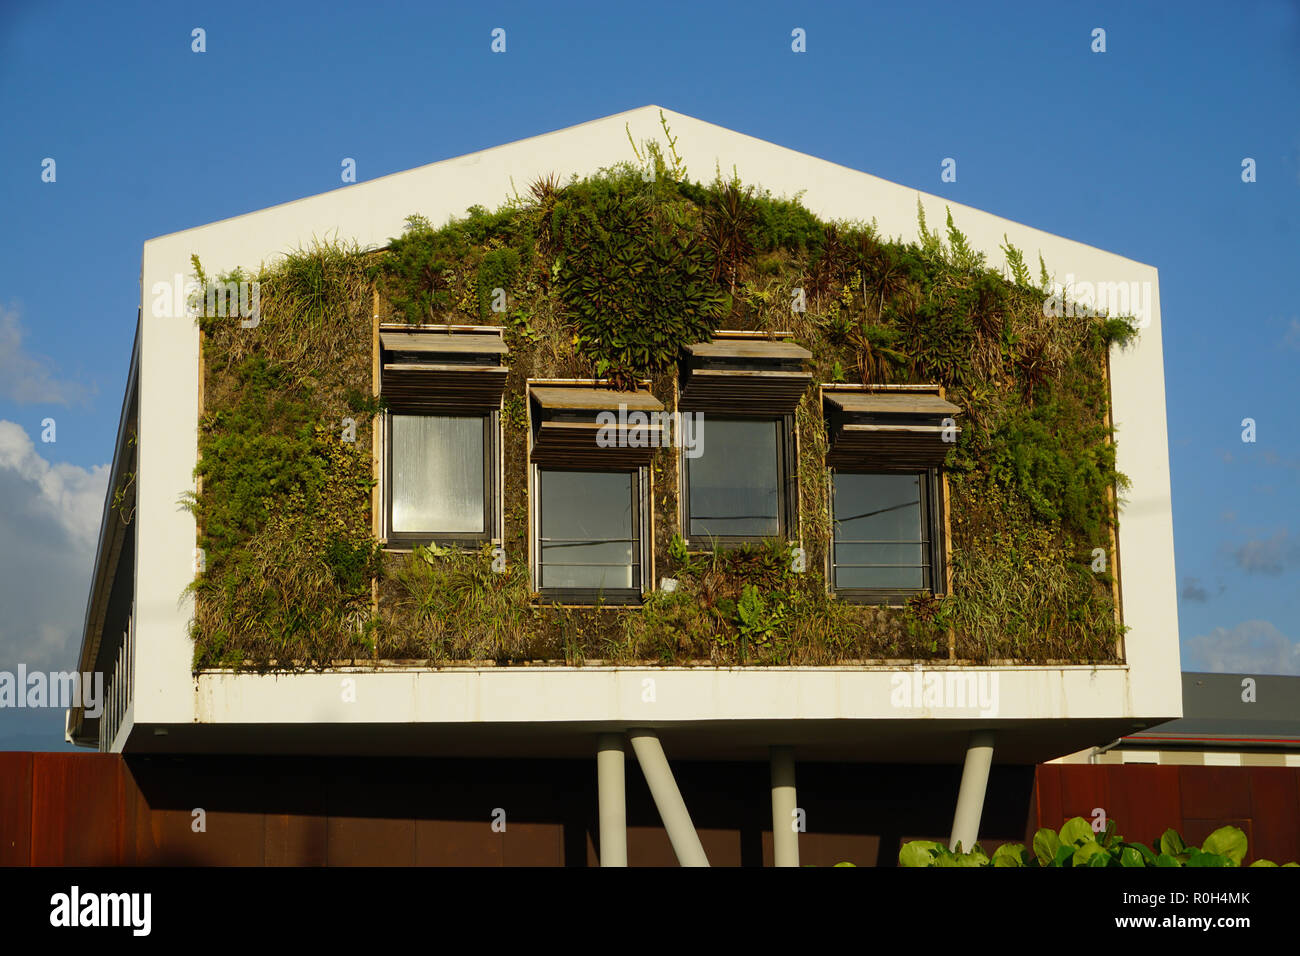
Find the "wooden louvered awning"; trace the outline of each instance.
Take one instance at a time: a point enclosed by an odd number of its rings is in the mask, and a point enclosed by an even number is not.
[[[680,403],[683,410],[742,415],[791,414],[811,383],[811,376],[807,369],[811,355],[808,350],[792,343],[754,338],[720,338],[711,342],[687,345],[682,366]]]
[[[914,470],[941,466],[960,429],[952,425],[945,428],[944,419],[955,419],[961,410],[935,392],[905,391],[886,392],[830,390],[824,392],[824,410],[829,434],[828,465],[841,468],[858,467],[885,470]]]
[[[499,327],[439,328],[384,325],[380,327],[381,373],[381,393],[390,407],[405,411],[491,410],[499,407],[509,369],[504,364],[508,350]]]
[[[663,412],[663,403],[647,390],[623,391],[600,387],[535,385],[530,388],[533,422],[533,443],[531,460],[540,464],[562,467],[589,468],[600,467],[617,468],[646,466],[662,441],[662,428],[655,413]]]

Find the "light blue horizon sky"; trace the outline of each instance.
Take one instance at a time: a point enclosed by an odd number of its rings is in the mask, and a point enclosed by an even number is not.
[[[355,157],[360,182],[652,103],[1154,265],[1160,272],[1183,668],[1299,674],[1300,460],[1289,422],[1300,357],[1300,314],[1291,285],[1300,244],[1300,5],[1295,2],[1030,4],[656,4],[651,10],[590,3],[447,6],[204,3],[102,5],[19,1],[0,4],[0,220],[5,225],[0,293],[0,668],[72,666],[138,306],[141,245],[149,238],[338,188],[341,158]],[[0,710],[0,745],[41,728]],[[957,182],[940,181],[942,158],[957,159]],[[506,29],[506,53],[489,50],[494,27]],[[793,28],[806,30],[807,53],[790,51]],[[1256,420],[1257,442],[1241,442],[1241,421]],[[57,161],[57,182],[40,181],[45,157]],[[44,418],[56,419],[57,442],[41,442]],[[1092,30],[1106,30],[1106,53],[1092,53]],[[206,30],[206,53],[190,49],[195,27]],[[1257,164],[1257,182],[1241,181],[1245,156]],[[1062,278],[1070,263],[1047,263]]]

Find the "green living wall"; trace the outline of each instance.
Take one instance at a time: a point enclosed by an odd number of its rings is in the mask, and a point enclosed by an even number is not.
[[[1004,246],[1005,266],[991,267],[951,221],[939,231],[922,220],[919,243],[891,241],[866,222],[823,222],[793,198],[777,198],[718,173],[707,186],[688,177],[670,144],[634,144],[636,160],[583,179],[536,181],[493,213],[480,207],[439,228],[418,215],[382,250],[325,242],[220,281],[259,280],[262,318],[254,329],[228,317],[203,317],[205,394],[199,441],[198,492],[191,500],[207,565],[195,579],[194,666],[299,669],[346,661],[638,662],[808,664],[927,659],[1098,662],[1115,660],[1120,632],[1109,574],[1114,491],[1123,489],[1109,428],[1108,348],[1135,335],[1130,319],[1045,310],[1046,266],[1035,284],[1019,250]],[[808,570],[794,574],[787,544],[689,554],[679,540],[674,451],[660,450],[653,461],[656,575],[677,577],[681,585],[634,608],[581,608],[544,604],[528,589],[525,383],[528,378],[599,377],[624,385],[643,378],[669,407],[681,347],[708,338],[712,329],[781,331],[812,352],[814,382],[940,384],[962,411],[960,437],[948,457],[953,593],[892,608],[851,605],[827,596],[823,568],[829,538],[824,423],[814,387],[799,406],[801,534]],[[490,554],[433,548],[385,554],[371,535],[372,327],[375,302],[385,322],[502,325],[510,353],[504,416],[506,573],[493,573]],[[506,311],[493,311],[496,288],[506,290]]]

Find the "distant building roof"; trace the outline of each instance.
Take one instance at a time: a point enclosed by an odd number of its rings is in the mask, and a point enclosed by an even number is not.
[[[1184,672],[1182,678],[1184,716],[1123,738],[1122,747],[1135,747],[1242,750],[1253,748],[1300,749],[1300,677],[1241,674]]]

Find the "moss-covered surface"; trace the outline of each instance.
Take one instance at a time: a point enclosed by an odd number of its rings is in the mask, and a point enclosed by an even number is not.
[[[870,224],[821,222],[794,199],[778,199],[718,178],[709,187],[692,181],[652,143],[639,160],[584,180],[538,182],[494,213],[478,208],[440,229],[413,215],[404,234],[377,252],[327,245],[299,251],[260,271],[262,322],[250,330],[227,318],[205,318],[205,411],[200,430],[201,490],[194,502],[208,567],[196,581],[195,666],[318,667],[341,661],[836,663],[867,660],[932,659],[1096,662],[1114,660],[1119,633],[1108,573],[1093,571],[1094,549],[1111,550],[1109,493],[1122,485],[1109,439],[1106,358],[1109,345],[1134,334],[1126,319],[1047,315],[1017,249],[1006,248],[1008,279],[970,250],[950,218],[945,237],[924,227],[916,245],[885,240]],[[953,590],[948,598],[917,598],[905,608],[856,607],[827,597],[823,567],[830,537],[822,412],[812,388],[798,410],[801,539],[808,570],[794,574],[786,543],[711,554],[686,554],[677,540],[676,453],[661,449],[654,458],[656,575],[678,578],[678,591],[654,594],[638,608],[571,608],[540,604],[528,588],[525,382],[531,378],[650,379],[653,392],[671,408],[679,349],[715,328],[782,331],[812,351],[815,382],[938,383],[963,410],[961,435],[948,460]],[[371,534],[371,305],[377,291],[382,321],[502,324],[511,355],[504,414],[506,574],[492,573],[490,553],[427,550],[383,554]],[[506,312],[491,310],[497,288],[506,291]],[[356,421],[355,441],[343,441],[346,418]],[[371,574],[377,578],[378,610],[371,607]]]

